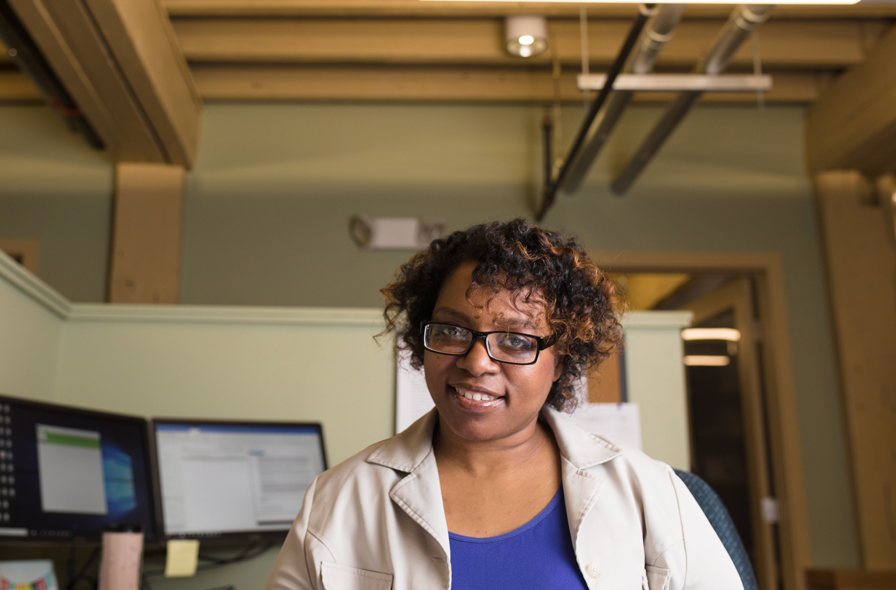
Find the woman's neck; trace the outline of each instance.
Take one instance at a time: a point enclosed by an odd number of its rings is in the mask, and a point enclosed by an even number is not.
[[[439,467],[462,471],[468,477],[493,477],[505,473],[523,469],[535,462],[543,461],[546,456],[558,453],[554,439],[549,427],[542,422],[537,420],[528,428],[521,431],[510,437],[489,441],[472,441],[461,438],[446,428],[440,428],[438,424],[434,433],[434,450]]]
[[[544,509],[560,487],[561,475],[559,450],[549,427],[536,420],[531,429],[509,439],[497,441],[471,441],[454,439],[438,428],[434,434],[434,450],[438,469],[445,516],[449,531],[471,537],[489,537],[509,532],[528,522]]]

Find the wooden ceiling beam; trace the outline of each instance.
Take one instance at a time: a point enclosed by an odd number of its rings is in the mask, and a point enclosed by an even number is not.
[[[340,63],[492,65],[525,66],[550,63],[555,56],[565,65],[581,64],[579,24],[576,20],[549,20],[549,35],[553,48],[540,56],[525,61],[508,55],[503,47],[503,24],[500,19],[278,19],[277,18],[174,19],[174,29],[189,62],[235,63]],[[862,63],[868,49],[885,29],[885,24],[871,25],[859,20],[833,21],[773,21],[763,26],[759,35],[763,67],[773,68],[838,69]],[[684,21],[659,57],[658,67],[691,68],[712,43],[724,21]],[[612,63],[631,25],[626,21],[602,20],[589,23],[588,45],[591,62],[598,67]],[[748,42],[732,59],[732,67],[753,66],[752,48]]]
[[[547,68],[492,68],[376,66],[306,66],[300,65],[230,66],[194,65],[194,76],[204,99],[208,101],[306,101],[461,102],[551,103],[555,98],[553,75]],[[804,103],[814,101],[825,81],[822,74],[786,73],[775,77],[774,89],[766,95],[766,103]],[[560,74],[558,100],[580,103],[583,95],[576,87],[576,71]],[[704,102],[756,103],[756,95],[751,93],[709,93],[704,96]],[[672,95],[640,93],[635,98],[642,102],[668,101]]]
[[[14,62],[13,58],[8,54],[8,49],[1,40],[0,42],[0,66],[4,66],[8,64],[13,64]]]
[[[222,17],[233,16],[266,17],[446,17],[468,18],[473,17],[499,17],[514,14],[538,14],[550,17],[578,18],[580,5],[572,3],[528,2],[424,2],[417,0],[162,0],[171,17]],[[874,3],[845,6],[777,6],[772,19],[805,19],[896,18],[896,4]],[[635,18],[638,8],[636,4],[612,4],[595,3],[586,5],[589,18]],[[726,18],[732,9],[730,5],[688,5],[685,18]]]
[[[16,70],[5,70],[0,70],[0,102],[38,102],[43,100],[41,93],[28,77]]]
[[[154,0],[8,0],[56,75],[94,130],[118,161],[173,163],[189,167],[195,158],[198,141],[201,102],[175,38],[167,15]]]
[[[807,114],[805,141],[807,163],[811,172],[837,169],[858,170],[872,177],[896,171],[896,59],[896,25],[890,30],[864,63],[848,71],[827,88],[817,103],[810,108]]]
[[[205,66],[197,66],[194,70],[203,99],[213,101],[347,101],[438,102],[442,101],[543,103],[553,101],[552,82],[549,72],[509,71],[501,69],[488,69],[475,73],[468,69],[448,68],[446,72],[415,67],[408,70],[379,68],[371,72],[369,67],[267,66],[260,68]],[[820,73],[785,72],[775,74],[773,90],[765,95],[765,102],[772,104],[789,103],[804,104],[814,102],[827,84],[828,75]],[[40,102],[42,95],[26,76],[15,70],[0,70],[0,102]],[[757,95],[750,93],[708,93],[701,98],[704,103],[755,104]],[[575,72],[568,72],[561,76],[560,101],[580,103],[583,95],[575,88]],[[668,102],[674,96],[669,93],[637,93],[635,102],[646,103]],[[365,86],[370,79],[376,80],[373,87]],[[358,72],[370,72],[357,77]]]

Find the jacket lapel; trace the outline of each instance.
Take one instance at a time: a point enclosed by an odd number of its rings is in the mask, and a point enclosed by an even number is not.
[[[390,490],[390,499],[434,538],[442,548],[446,559],[449,554],[449,538],[442,500],[438,470],[432,446],[432,438],[437,418],[435,408],[402,432],[388,440],[369,455],[366,461],[406,473]]]
[[[595,567],[597,554],[594,539],[584,539],[582,534],[583,524],[597,504],[606,483],[588,469],[609,461],[622,453],[620,449],[602,437],[582,430],[564,415],[550,409],[545,409],[541,415],[552,429],[560,451],[561,459],[561,475],[570,532],[579,565],[583,572],[586,583],[593,589],[600,587],[603,580],[588,573]]]

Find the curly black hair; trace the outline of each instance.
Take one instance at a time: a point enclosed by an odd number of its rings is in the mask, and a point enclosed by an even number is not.
[[[619,318],[624,306],[614,283],[597,268],[577,242],[529,224],[523,218],[511,221],[477,225],[434,241],[398,269],[395,281],[381,290],[386,298],[384,313],[386,325],[384,333],[397,332],[396,346],[411,351],[411,365],[419,369],[423,363],[424,349],[420,326],[430,319],[443,284],[455,269],[464,262],[476,262],[471,288],[485,287],[493,292],[504,289],[519,293],[526,299],[543,299],[546,322],[551,329],[551,340],[562,365],[562,375],[553,385],[545,403],[556,409],[572,412],[578,404],[573,386],[584,374],[610,356],[623,339]]]

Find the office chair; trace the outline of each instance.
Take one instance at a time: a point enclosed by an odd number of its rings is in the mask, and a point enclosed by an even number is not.
[[[748,555],[731,517],[718,495],[708,484],[695,474],[675,469],[673,469],[692,494],[701,508],[729,554],[741,578],[745,590],[758,590],[758,585]]]

